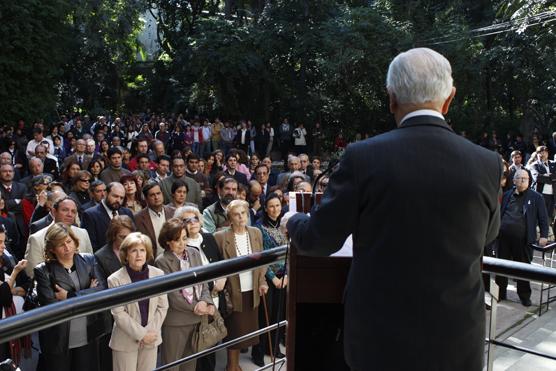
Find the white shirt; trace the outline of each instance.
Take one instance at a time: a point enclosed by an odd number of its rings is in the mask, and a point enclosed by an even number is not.
[[[109,216],[110,220],[112,220],[114,216],[113,215],[113,210],[110,209],[107,205],[104,199],[101,202],[101,203],[105,209]],[[114,211],[116,211],[116,215],[120,215],[119,214],[117,210]]]
[[[249,239],[249,235],[247,232],[243,234],[234,234],[235,240],[236,253],[238,257],[250,254],[252,252]],[[253,271],[248,271],[239,274],[241,292],[253,291]]]
[[[553,194],[553,187],[551,183],[545,183],[542,190],[542,194],[551,195]],[[541,162],[541,165],[545,168],[546,172],[546,175],[550,175],[550,169],[547,162],[546,164]]]
[[[162,210],[159,214],[150,208],[148,208],[151,221],[155,233],[155,237],[157,246],[157,256],[161,255],[164,251],[164,250],[160,245],[159,241],[158,240],[161,228],[166,220],[164,209],[163,207]]]
[[[444,116],[439,112],[434,110],[425,109],[421,109],[409,113],[401,119],[400,124],[398,125],[400,125],[405,121],[410,118],[417,116],[434,116],[444,120]]]

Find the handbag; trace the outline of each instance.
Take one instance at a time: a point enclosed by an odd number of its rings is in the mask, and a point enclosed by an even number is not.
[[[23,311],[29,311],[39,307],[39,303],[38,296],[35,289],[34,280],[32,280],[27,290],[24,298],[24,302],[22,306]]]
[[[219,312],[216,309],[214,316],[204,315],[201,317],[201,321],[196,330],[192,336],[192,342],[193,352],[196,353],[212,347],[227,336],[227,330],[225,326],[224,321]],[[209,317],[213,317],[211,321],[209,321]]]
[[[233,310],[233,305],[230,292],[226,286],[222,291],[219,292],[219,307],[218,309],[224,319],[228,317],[232,314]]]

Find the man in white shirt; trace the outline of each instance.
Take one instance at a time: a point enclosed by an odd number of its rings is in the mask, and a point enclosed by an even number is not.
[[[33,129],[33,137],[34,139],[28,142],[26,150],[26,154],[28,158],[35,156],[35,148],[39,145],[45,140],[49,142],[49,153],[51,154],[55,153],[53,151],[54,145],[50,139],[44,137],[43,133],[43,129],[37,127]]]

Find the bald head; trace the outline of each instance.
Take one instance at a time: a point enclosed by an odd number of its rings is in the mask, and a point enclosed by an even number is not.
[[[515,185],[518,192],[522,192],[526,190],[528,188],[529,184],[529,173],[522,169],[518,169],[514,175],[514,180],[513,178],[514,185]]]

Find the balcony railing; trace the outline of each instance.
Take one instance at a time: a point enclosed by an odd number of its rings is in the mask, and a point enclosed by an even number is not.
[[[79,317],[105,311],[111,308],[177,290],[181,288],[204,282],[212,281],[218,278],[237,274],[241,272],[268,265],[285,258],[287,250],[285,245],[263,252],[219,262],[181,272],[174,273],[80,297],[68,299],[63,302],[53,304],[11,317],[4,319],[0,322],[0,344],[61,323]],[[556,270],[549,268],[499,259],[485,257],[483,261],[483,272],[493,275],[502,275],[518,279],[541,282],[552,285],[556,285]],[[165,370],[185,362],[201,357],[245,340],[286,325],[286,320],[238,338],[158,368],[156,370]],[[556,356],[502,342],[495,339],[495,332],[491,332],[489,337],[485,340],[489,347],[487,369],[491,369],[492,365],[495,346],[500,346],[555,360]],[[491,313],[491,330],[496,316],[496,300],[493,300],[493,305]],[[276,365],[286,363],[286,358],[274,361]],[[493,296],[497,298],[496,285],[492,285],[494,289]]]

